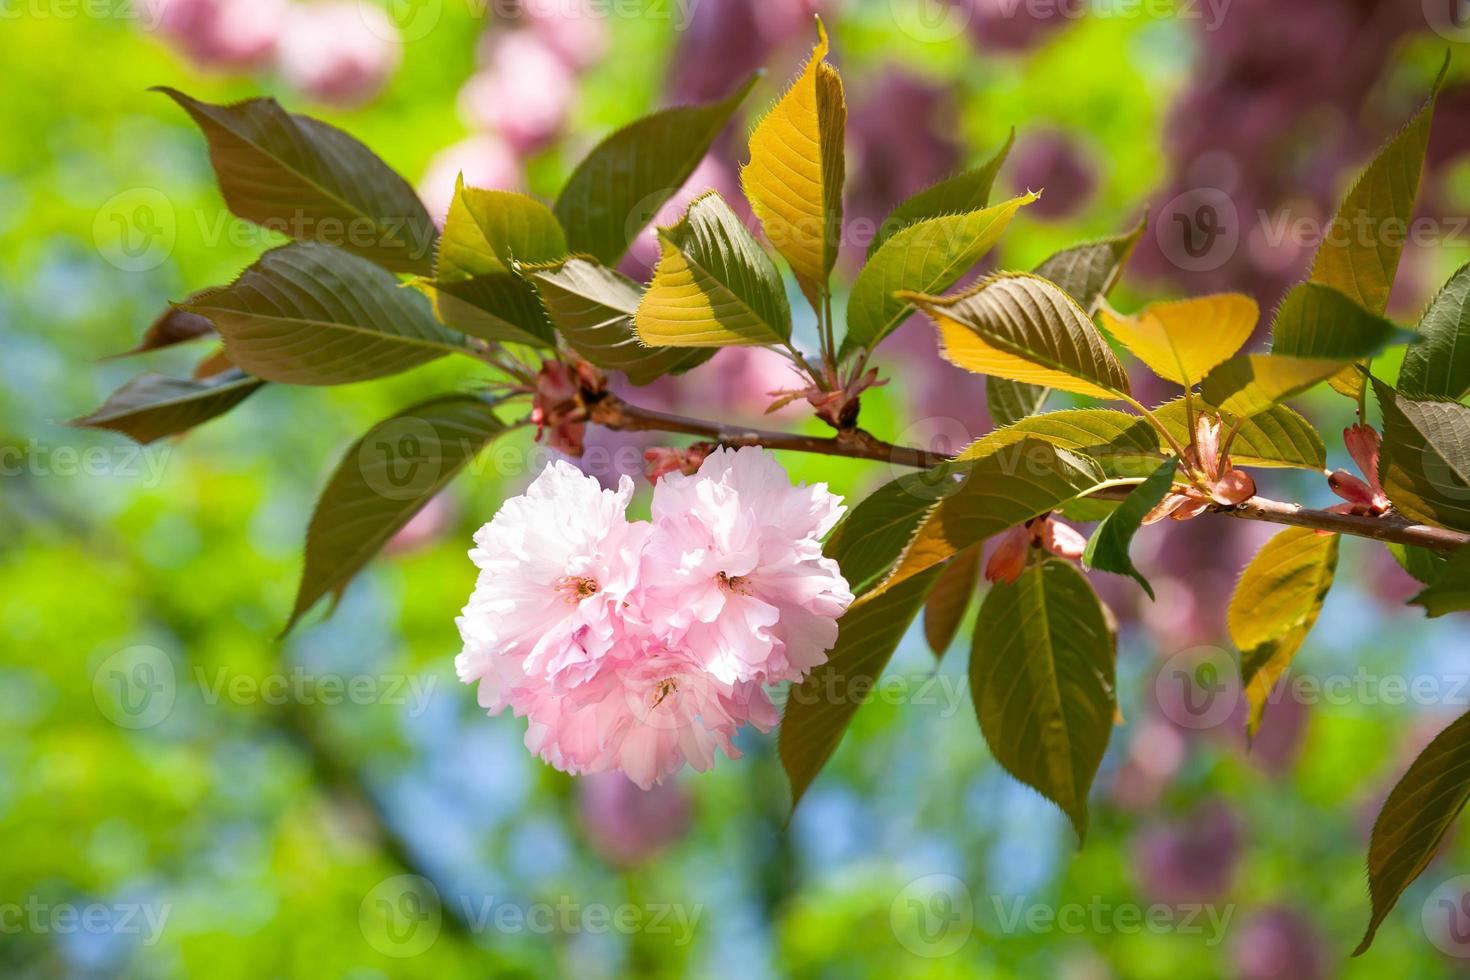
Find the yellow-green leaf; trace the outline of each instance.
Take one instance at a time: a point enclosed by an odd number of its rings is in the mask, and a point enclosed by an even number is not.
[[[1407,396],[1419,398],[1444,398],[1459,401],[1470,391],[1470,263],[1455,273],[1436,296],[1421,319],[1418,329],[1421,340],[1407,349],[1397,387]]]
[[[1435,563],[1435,558],[1444,559],[1439,554],[1430,552],[1421,552],[1419,559],[1420,566],[1427,565],[1433,569],[1434,577],[1428,588],[1423,590],[1410,600],[1410,604],[1424,607],[1429,618],[1435,618],[1449,613],[1470,610],[1470,547],[1463,547],[1443,561]]]
[[[964,214],[988,207],[994,181],[1015,142],[1015,131],[1013,127],[1006,142],[994,156],[981,166],[940,181],[911,196],[894,209],[880,225],[868,250],[868,258],[872,257],[888,239],[910,225],[935,217]]]
[[[1156,598],[1151,585],[1132,563],[1129,548],[1144,519],[1169,493],[1173,485],[1179,462],[1176,457],[1169,457],[1125,498],[1119,507],[1104,518],[1089,540],[1083,558],[1085,567],[1129,576],[1136,580],[1152,600]]]
[[[976,623],[970,666],[970,688],[982,733],[994,756],[1005,770],[1057,805],[1070,819],[1080,839],[1085,840],[1087,829],[1087,796],[1110,738],[1117,710],[1115,683],[1116,641],[1101,603],[1081,573],[1072,564],[1054,559],[1031,564],[1014,584],[997,583],[987,595]]]
[[[560,225],[550,209],[533,198],[514,192],[466,187],[460,178],[440,239],[436,265],[436,279],[441,282],[452,282],[489,274],[510,274],[514,262],[541,263],[554,261],[566,255],[566,240]]]
[[[1322,605],[1333,582],[1338,555],[1338,534],[1323,535],[1306,528],[1288,528],[1272,538],[1243,571],[1229,603],[1227,620],[1232,640],[1241,651],[1241,677],[1249,708],[1248,731],[1254,735],[1271,693],[1319,616]]]
[[[1144,418],[1119,411],[1103,409],[1069,409],[1033,415],[1009,426],[992,431],[965,448],[956,458],[957,463],[983,459],[1026,439],[1041,439],[1058,448],[1080,454],[1096,462],[1107,477],[1114,478],[1144,477],[1157,468],[1161,458],[1160,442],[1156,431]]]
[[[1259,413],[1242,419],[1231,445],[1230,452],[1234,465],[1267,468],[1300,468],[1321,472],[1326,466],[1326,452],[1321,437],[1311,423],[1289,407],[1282,405],[1273,405]],[[1185,445],[1191,438],[1185,402],[1181,397],[1154,409],[1154,415],[1178,442]],[[1195,397],[1194,406],[1196,412],[1218,413],[1219,409]]]
[[[839,251],[842,222],[842,193],[845,174],[844,147],[846,112],[842,83],[837,71],[824,61],[830,47],[825,27],[817,20],[819,39],[805,68],[788,91],[759,124],[750,137],[751,160],[741,171],[743,189],[770,242],[790,265],[808,299],[818,306]]]
[[[1375,380],[1374,385],[1383,416],[1384,430],[1379,469],[1380,483],[1397,510],[1410,519],[1463,531],[1470,531],[1470,408],[1457,402],[1410,399]]]
[[[791,330],[791,316],[777,268],[718,193],[710,192],[695,201],[679,224],[660,230],[661,256],[652,281],[635,313],[635,325],[640,339],[649,346],[716,347],[735,345],[767,345],[787,343]]]
[[[1238,352],[1249,338],[1259,318],[1259,310],[1255,301],[1241,294],[1227,293],[1153,304],[1131,316],[1122,316],[1104,305],[1101,311],[1103,326],[1125,347],[1162,378],[1187,387],[1195,385],[1212,369]]]
[[[873,349],[915,311],[912,304],[896,295],[902,292],[928,294],[943,293],[965,275],[994,246],[1018,209],[1036,200],[1038,195],[1031,193],[982,210],[930,218],[910,225],[890,238],[864,266],[854,285],[847,308],[847,333],[843,343],[843,353],[858,348]]]
[[[1052,282],[1028,273],[1004,273],[985,279],[972,288],[949,298],[910,293],[900,295],[932,318],[939,330],[943,355],[962,368],[975,372],[1102,398],[1115,398],[1130,391],[1126,373],[1081,306]]]

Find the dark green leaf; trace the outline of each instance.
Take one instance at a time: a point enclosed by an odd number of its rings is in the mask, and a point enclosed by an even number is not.
[[[1456,552],[1447,559],[1439,561],[1435,568],[1436,576],[1432,584],[1410,600],[1410,604],[1424,607],[1429,617],[1433,618],[1454,612],[1470,610],[1470,546]],[[1430,552],[1441,559],[1445,556]]]
[[[1470,532],[1470,409],[1457,402],[1411,400],[1375,379],[1374,385],[1383,415],[1384,433],[1379,466],[1380,483],[1397,509],[1410,519]]]
[[[148,352],[205,337],[214,334],[214,327],[207,319],[175,306],[170,306],[148,328],[137,346],[114,357],[120,357]]]
[[[229,106],[207,105],[171,88],[159,88],[188,112],[205,134],[223,195],[233,214],[298,241],[314,241],[344,248],[394,272],[425,275],[431,272],[437,229],[412,187],[361,143],[342,131],[309,117],[287,113],[272,99],[254,99]]]
[[[468,395],[444,397],[424,402],[377,424],[345,454],[323,492],[308,527],[305,564],[295,606],[285,629],[287,633],[324,595],[340,591],[361,568],[487,444],[505,429],[488,401]]]
[[[554,207],[572,251],[589,254],[607,266],[615,266],[640,231],[691,176],[713,142],[760,77],[752,76],[730,98],[718,103],[671,108],[637,120],[607,137],[589,153],[572,174]]]
[[[178,434],[228,412],[262,386],[263,382],[238,371],[232,371],[203,381],[172,378],[159,374],[145,374],[129,382],[110,396],[95,412],[69,423],[78,427],[106,429],[123,433],[144,445],[163,437]]]
[[[1071,564],[1055,559],[1031,564],[1014,584],[997,583],[987,595],[976,623],[970,668],[970,687],[981,729],[995,759],[1013,776],[1056,804],[1070,819],[1080,839],[1085,840],[1087,829],[1087,796],[1109,740],[1117,708],[1114,681],[1116,643],[1099,600],[1081,573]]]
[[[910,225],[936,217],[963,214],[988,207],[994,181],[1014,144],[1016,130],[1012,128],[1006,142],[994,156],[982,165],[936,183],[908,198],[890,213],[878,228],[867,252],[870,259],[889,238]]]
[[[1089,541],[1083,559],[1086,567],[1133,577],[1140,585],[1152,601],[1155,597],[1152,587],[1132,563],[1129,553],[1131,542],[1148,513],[1170,492],[1178,466],[1178,458],[1170,457],[1142,483],[1132,490],[1119,507],[1098,526]]]
[[[869,604],[850,609],[839,622],[839,636],[827,662],[817,668],[800,684],[790,686],[779,734],[779,753],[791,786],[793,808],[797,804],[838,745],[856,711],[871,695],[875,684],[916,616],[939,573],[937,569],[912,578]]]
[[[1455,273],[1433,300],[1419,324],[1420,342],[1409,347],[1405,356],[1398,384],[1399,390],[1412,398],[1442,398],[1459,401],[1470,391],[1470,263]]]
[[[1470,796],[1470,714],[1466,714],[1442,731],[1413,763],[1389,795],[1376,820],[1371,837],[1368,864],[1368,874],[1372,908],[1370,923],[1354,955],[1360,955],[1370,947],[1377,930],[1406,887],[1424,870]]]
[[[1119,411],[1103,409],[1068,409],[1032,415],[1014,424],[988,433],[962,451],[956,459],[961,462],[984,458],[1028,438],[1041,439],[1059,448],[1078,453],[1096,462],[1108,477],[1122,479],[1147,477],[1160,463],[1161,449],[1157,432],[1144,418]]]
[[[907,475],[882,486],[851,510],[827,541],[823,554],[837,561],[855,595],[861,596],[879,583],[901,555],[925,517],[940,499],[963,486],[954,476],[956,467],[942,466],[928,471]]]
[[[1389,543],[1385,546],[1397,563],[1411,576],[1425,585],[1431,585],[1437,582],[1443,574],[1448,557],[1443,553],[1419,547]]]
[[[999,377],[991,376],[986,378],[986,394],[987,408],[992,424],[997,427],[1010,425],[1042,411],[1051,389],[1045,387],[1026,384]]]
[[[394,277],[376,265],[339,249],[317,244],[292,244],[267,252],[232,285],[197,295],[185,308],[211,320],[223,338],[230,359],[243,370],[262,379],[286,383],[320,385],[367,380],[403,371],[465,347],[463,337],[437,324],[423,296],[401,287]]]

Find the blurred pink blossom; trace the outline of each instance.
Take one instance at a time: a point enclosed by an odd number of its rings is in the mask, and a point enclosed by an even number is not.
[[[418,188],[419,194],[433,218],[442,225],[453,198],[457,179],[462,173],[466,186],[490,189],[519,189],[522,184],[522,169],[517,158],[501,139],[490,135],[481,135],[468,138],[441,151],[431,160]]]
[[[592,774],[576,784],[579,818],[589,843],[609,863],[626,867],[640,864],[684,836],[689,826],[691,809],[689,795],[675,782],[666,782],[644,791],[620,772]]]
[[[1133,844],[1134,863],[1144,892],[1155,901],[1174,904],[1214,901],[1224,896],[1232,885],[1241,852],[1242,836],[1238,820],[1230,809],[1222,803],[1209,803],[1199,807],[1175,823],[1149,827],[1139,833]]]
[[[488,37],[483,49],[486,67],[470,78],[460,92],[460,111],[474,124],[500,134],[517,153],[526,154],[541,148],[559,133],[566,121],[576,100],[577,86],[574,71],[532,30],[512,30]]]
[[[571,68],[580,71],[589,68],[605,55],[608,44],[608,31],[604,16],[595,11],[589,0],[522,0],[521,7],[537,36]]]
[[[288,0],[148,0],[149,23],[157,25],[157,29],[199,67],[226,72],[244,72],[263,66],[275,55],[288,19]]]
[[[1257,912],[1234,935],[1230,950],[1236,976],[1243,980],[1314,980],[1327,975],[1326,955],[1320,933],[1302,912],[1286,906],[1273,906]]]
[[[278,70],[284,81],[316,101],[338,107],[356,107],[377,96],[397,68],[402,56],[401,44],[395,41],[397,29],[381,7],[346,0],[298,5],[291,9],[277,52]]]

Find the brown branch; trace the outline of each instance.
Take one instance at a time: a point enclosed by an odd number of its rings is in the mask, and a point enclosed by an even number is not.
[[[945,456],[883,442],[862,429],[845,430],[832,437],[819,437],[728,425],[647,409],[626,403],[613,394],[603,395],[590,409],[590,420],[607,428],[625,431],[659,431],[701,436],[728,446],[751,446],[878,461],[918,468],[929,468],[947,461]],[[1217,508],[1210,512],[1242,519],[1341,533],[1384,542],[1415,546],[1448,553],[1470,545],[1470,535],[1430,526],[1411,523],[1394,514],[1377,518],[1338,514],[1256,496],[1237,506]],[[1098,493],[1099,498],[1119,499],[1130,491],[1122,486]]]

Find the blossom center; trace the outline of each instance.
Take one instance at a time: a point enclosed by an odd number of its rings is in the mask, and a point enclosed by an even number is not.
[[[717,579],[721,588],[727,591],[738,594],[749,594],[748,579],[744,576],[729,576],[727,572],[722,571],[718,573]]]
[[[599,584],[595,579],[588,577],[564,576],[555,583],[554,587],[555,591],[567,593],[567,602],[573,605],[596,594],[599,590]]]
[[[678,684],[676,678],[665,678],[655,685],[650,708],[657,708],[672,694],[677,692]]]

